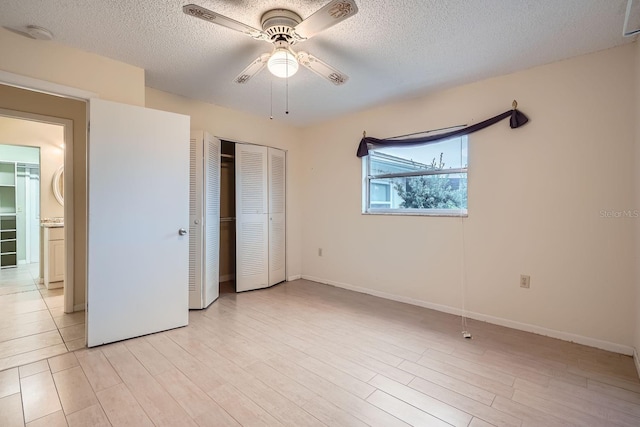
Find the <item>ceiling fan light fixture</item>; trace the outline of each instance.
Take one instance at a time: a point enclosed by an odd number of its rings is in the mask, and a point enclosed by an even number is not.
[[[267,65],[270,72],[277,77],[284,78],[293,76],[298,70],[299,65],[295,55],[287,48],[284,47],[280,48],[276,48],[275,52],[271,56],[268,61]]]

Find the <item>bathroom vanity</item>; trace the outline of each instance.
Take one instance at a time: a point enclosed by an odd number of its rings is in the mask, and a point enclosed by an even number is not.
[[[64,223],[48,222],[44,222],[41,224],[43,232],[43,281],[47,289],[63,288],[65,265]]]

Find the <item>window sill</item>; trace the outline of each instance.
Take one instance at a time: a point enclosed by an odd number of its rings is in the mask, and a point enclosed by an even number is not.
[[[401,211],[403,212],[384,210],[378,210],[374,211],[370,211],[362,212],[362,215],[377,215],[400,216],[417,216],[440,217],[467,218],[468,216],[467,211],[448,212],[444,211],[421,212],[419,211]]]

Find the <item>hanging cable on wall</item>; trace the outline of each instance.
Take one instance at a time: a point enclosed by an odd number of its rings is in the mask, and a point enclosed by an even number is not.
[[[461,265],[461,293],[462,301],[461,324],[463,338],[469,339],[473,338],[469,330],[467,322],[467,277],[466,273],[465,244],[464,217],[460,217],[461,231],[461,242],[462,246]]]
[[[472,337],[467,324],[467,285],[466,262],[465,254],[466,250],[465,237],[464,216],[460,216],[461,234],[461,295],[462,301],[461,324],[463,338],[467,339],[471,339]],[[462,137],[460,140],[460,168],[464,163],[463,154]],[[458,189],[461,193],[462,191],[460,184]],[[468,157],[468,146],[467,148],[467,159]]]

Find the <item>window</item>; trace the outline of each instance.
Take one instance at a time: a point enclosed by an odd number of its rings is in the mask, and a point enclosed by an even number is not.
[[[392,207],[391,200],[391,195],[392,191],[391,187],[391,183],[384,181],[375,181],[371,183],[370,190],[370,195],[371,207],[376,208],[387,208],[387,209]]]
[[[467,215],[467,137],[463,136],[423,146],[374,148],[369,150],[369,155],[363,158],[364,181],[363,186],[363,213],[391,213],[429,215]]]

